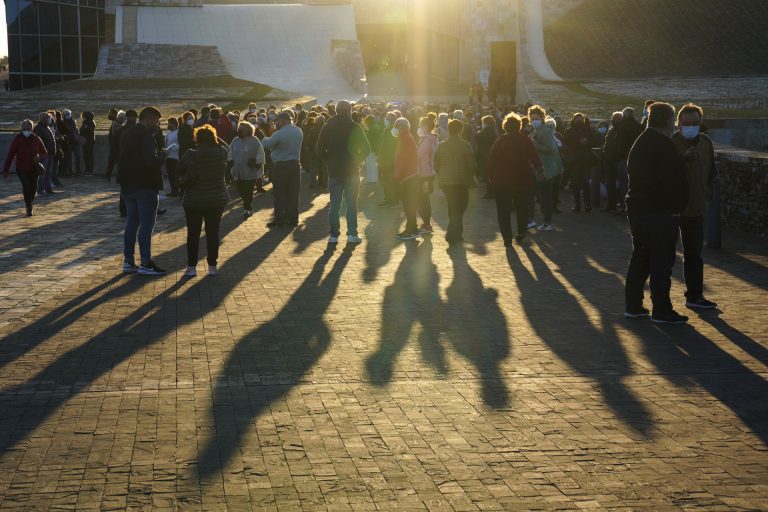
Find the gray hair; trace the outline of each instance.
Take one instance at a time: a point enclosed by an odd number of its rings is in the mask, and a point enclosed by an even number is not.
[[[32,130],[34,125],[33,121],[29,119],[26,119],[21,122],[21,129],[22,131],[26,129]]]
[[[350,102],[342,99],[337,102],[336,107],[336,114],[346,116],[351,116],[352,111],[352,107]]]
[[[124,124],[127,120],[127,116],[125,111],[121,110],[119,110],[116,116],[115,120],[119,123]]]
[[[397,130],[406,131],[410,131],[410,123],[408,119],[404,117],[399,117],[394,123],[393,127],[399,129]]]
[[[254,132],[254,126],[249,122],[239,122],[237,126],[237,131],[243,130],[246,131],[248,136],[253,136]]]

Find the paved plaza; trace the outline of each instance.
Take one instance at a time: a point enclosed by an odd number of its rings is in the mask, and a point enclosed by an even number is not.
[[[244,222],[239,199],[224,213],[219,275],[182,278],[186,261],[184,212],[176,200],[164,200],[153,242],[155,260],[170,272],[163,278],[122,274],[122,222],[117,213],[117,186],[95,177],[69,179],[63,192],[36,203],[35,217],[24,219],[19,183],[12,177],[0,190],[0,508],[32,510],[433,510],[768,510],[768,241],[725,230],[723,250],[705,250],[707,297],[721,304],[720,311],[692,315],[689,325],[664,327],[623,317],[623,277],[631,248],[624,218],[604,213],[566,213],[556,217],[554,233],[533,233],[528,242],[505,250],[497,233],[494,205],[474,190],[465,223],[465,248],[448,251],[443,236],[447,218],[443,196],[434,194],[436,234],[430,238],[403,243],[394,238],[402,212],[378,207],[373,188],[362,193],[361,245],[330,247],[326,244],[328,197],[304,188],[298,229],[266,231],[273,199],[267,193],[256,198],[254,216]],[[677,261],[672,292],[677,309],[684,312],[681,261]]]

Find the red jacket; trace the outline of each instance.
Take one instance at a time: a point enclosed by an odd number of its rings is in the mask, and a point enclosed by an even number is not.
[[[217,122],[216,127],[218,137],[228,143],[231,143],[234,133],[234,131],[231,125],[229,118],[222,114]]]
[[[399,135],[395,158],[395,162],[394,175],[397,182],[401,183],[410,178],[418,175],[418,169],[417,146],[415,140],[409,131],[401,130]]]
[[[494,190],[528,190],[533,186],[534,180],[533,168],[541,168],[542,164],[531,139],[519,133],[506,133],[498,138],[491,148],[487,163],[487,175]]]
[[[7,176],[9,174],[12,161],[16,159],[16,167],[17,173],[22,171],[27,172],[36,172],[35,167],[35,156],[40,161],[47,157],[47,152],[41,139],[33,133],[28,139],[21,132],[13,140],[9,148],[8,153],[3,166],[3,174]]]

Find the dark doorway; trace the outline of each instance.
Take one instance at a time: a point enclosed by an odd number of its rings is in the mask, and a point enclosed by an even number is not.
[[[489,97],[492,101],[496,98],[503,101],[506,100],[511,103],[515,102],[516,90],[517,66],[517,45],[516,41],[499,41],[491,43],[491,71],[489,79]]]

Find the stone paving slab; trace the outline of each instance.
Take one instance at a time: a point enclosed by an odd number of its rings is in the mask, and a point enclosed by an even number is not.
[[[120,275],[122,222],[116,211],[116,187],[95,178],[75,178],[55,199],[40,203],[33,218],[21,218],[17,181],[0,189],[0,509],[313,510],[761,510],[768,501],[768,370],[765,300],[768,287],[768,248],[765,241],[726,231],[723,250],[705,252],[707,295],[721,304],[721,311],[695,315],[688,326],[662,327],[622,318],[622,280],[630,248],[624,219],[603,214],[564,214],[556,217],[556,232],[532,234],[530,242],[505,252],[496,233],[494,205],[472,195],[464,250],[448,252],[442,238],[447,217],[440,193],[434,195],[436,235],[405,245],[392,237],[402,219],[398,210],[378,208],[371,189],[362,194],[362,246],[327,249],[327,196],[303,192],[301,224],[295,231],[266,231],[271,196],[258,196],[255,216],[243,222],[238,200],[225,212],[219,276],[184,279],[185,233],[182,208],[171,199],[157,226],[153,253],[170,274],[157,278]],[[672,294],[682,310],[681,269],[677,266]]]

